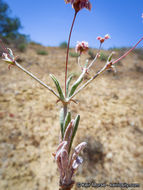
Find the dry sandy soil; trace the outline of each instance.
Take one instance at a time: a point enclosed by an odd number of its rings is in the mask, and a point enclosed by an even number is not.
[[[93,181],[99,183],[140,183],[140,188],[129,188],[131,189],[143,190],[143,61],[138,59],[138,56],[133,53],[117,65],[117,74],[115,75],[111,72],[106,72],[75,97],[78,101],[78,105],[71,103],[70,107],[74,118],[77,113],[81,115],[80,125],[74,142],[74,146],[82,141],[86,141],[88,145],[82,155],[84,162],[78,171],[75,177],[75,182],[89,182]],[[0,190],[54,190],[58,189],[58,173],[56,164],[52,156],[56,149],[59,139],[59,111],[61,107],[60,103],[56,103],[57,99],[49,92],[24,73],[17,68],[13,67],[9,71],[7,65],[1,61],[0,64]],[[49,54],[44,56],[36,54],[37,49],[42,48],[40,45],[30,45],[29,49],[24,53],[19,53],[21,60],[20,64],[37,76],[47,84],[55,88],[52,80],[50,79],[49,74],[52,73],[62,82],[64,81],[65,57],[65,50],[57,48],[43,47]],[[80,74],[80,70],[77,65],[75,58],[70,57],[69,68],[69,73],[74,72],[75,78]],[[101,67],[103,63],[98,61],[95,65],[90,74],[86,76],[85,81],[96,72],[97,68]],[[106,188],[98,189],[120,189],[122,188]],[[87,56],[86,55],[81,59],[84,62]],[[75,186],[74,190],[80,189]]]

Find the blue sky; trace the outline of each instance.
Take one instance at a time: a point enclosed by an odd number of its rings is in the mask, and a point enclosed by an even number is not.
[[[89,11],[85,9],[79,12],[75,24],[73,34],[72,33],[71,45],[75,46],[77,41],[88,41],[91,47],[97,47],[98,43],[96,39],[97,36],[103,36],[108,33],[111,37],[111,40],[106,41],[104,44],[104,48],[114,47],[131,46],[137,42],[143,35],[143,19],[140,17],[143,12],[143,0],[89,0],[92,4],[92,9],[93,10]],[[30,35],[31,40],[35,41],[47,46],[58,46],[62,41],[67,41],[68,35],[74,12],[69,3],[67,6],[63,0],[5,0],[10,7],[12,12],[11,15],[19,17],[21,21],[23,27],[20,31],[23,33]]]

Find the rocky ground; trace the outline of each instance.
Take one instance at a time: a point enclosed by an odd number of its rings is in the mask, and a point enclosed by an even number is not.
[[[73,146],[85,140],[88,144],[87,148],[83,151],[82,155],[84,162],[78,171],[75,177],[76,182],[89,182],[93,181],[99,183],[139,183],[141,188],[129,188],[131,189],[143,190],[143,60],[140,60],[135,53],[130,53],[132,54],[120,62],[117,66],[117,73],[110,72],[106,71],[103,75],[98,78],[76,97],[78,104],[71,103],[71,109],[74,117],[77,113],[81,115],[81,119],[79,129]],[[17,68],[13,67],[9,70],[7,64],[0,61],[0,190],[54,190],[58,189],[58,173],[56,164],[52,156],[56,149],[59,139],[59,111],[61,107],[60,103],[56,103],[57,99],[45,89],[24,73]],[[43,47],[39,45],[30,45],[28,49],[25,53],[18,53],[20,56],[20,64],[37,76],[47,84],[54,88],[53,82],[48,75],[52,73],[59,79],[61,83],[64,81],[65,59],[65,50],[57,48]],[[70,57],[69,68],[69,72],[75,73],[75,78],[80,74],[80,70],[77,65],[75,58]],[[104,64],[99,60],[94,66],[90,74],[85,77],[85,82],[95,71]],[[38,48],[44,48],[48,53],[48,55],[39,55],[36,53]],[[107,187],[103,189],[112,189],[114,190],[122,188],[111,188]],[[86,55],[81,59],[84,62],[87,56]],[[75,186],[75,190],[80,189]],[[91,187],[87,189],[96,189]],[[121,54],[118,51],[117,55]]]

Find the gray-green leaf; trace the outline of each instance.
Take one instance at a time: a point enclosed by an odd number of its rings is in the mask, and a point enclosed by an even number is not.
[[[109,55],[108,60],[108,62],[111,62],[114,52],[113,52]]]
[[[72,86],[71,89],[70,94],[69,92],[69,97],[71,97],[74,93],[77,87],[79,86],[83,79],[85,73],[83,72]]]
[[[64,124],[64,128],[63,126],[64,130],[64,134],[67,127],[71,120],[71,114],[72,113],[68,112],[65,119]]]
[[[50,76],[54,82],[56,86],[58,92],[61,100],[64,100],[64,98],[65,100],[64,95],[59,82],[54,75],[50,74]]]
[[[74,138],[76,134],[78,127],[80,119],[80,115],[77,115],[74,122],[74,127],[73,134],[72,135],[70,144],[69,149],[69,154],[70,152]]]
[[[64,110],[65,109],[61,108],[60,113],[60,120],[61,134],[63,140],[64,134],[64,126],[63,128],[64,124]]]

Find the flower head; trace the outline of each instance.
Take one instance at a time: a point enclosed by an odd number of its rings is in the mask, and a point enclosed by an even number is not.
[[[86,53],[87,52],[89,48],[88,43],[88,42],[83,41],[81,42],[77,42],[77,44],[75,50],[75,51],[81,53],[79,54]]]
[[[73,8],[74,8],[76,13],[82,9],[85,8],[89,10],[91,10],[91,4],[89,0],[65,0],[66,3],[71,3]]]
[[[96,39],[100,41],[100,43],[103,43],[105,40],[110,39],[109,33],[108,35],[107,33],[104,37],[104,38],[100,36],[99,35]]]
[[[110,38],[109,34],[106,34],[104,37],[104,39],[107,39],[105,40],[109,39],[110,39]]]

